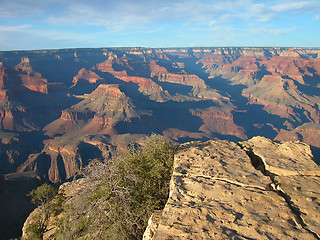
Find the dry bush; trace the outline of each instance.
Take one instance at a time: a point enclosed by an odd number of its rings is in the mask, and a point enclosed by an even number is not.
[[[109,160],[104,163],[97,161],[92,161],[84,171],[89,181],[93,182],[90,189],[81,193],[80,201],[75,202],[65,210],[64,217],[60,219],[59,230],[56,235],[58,239],[75,239],[82,237],[85,239],[141,239],[148,220],[152,213],[156,210],[163,209],[168,197],[169,191],[169,186],[172,170],[173,158],[176,146],[165,138],[159,135],[154,134],[141,140],[139,144],[131,144],[128,149],[127,153],[120,157]]]

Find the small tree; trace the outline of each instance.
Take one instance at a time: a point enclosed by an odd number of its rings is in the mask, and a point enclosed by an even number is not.
[[[26,230],[28,235],[30,239],[43,239],[43,236],[47,229],[50,216],[53,212],[57,211],[57,205],[52,202],[53,198],[57,195],[58,191],[57,189],[50,185],[45,183],[35,189],[32,190],[27,196],[31,197],[32,202],[38,206],[39,211],[38,216],[35,222],[31,223],[27,228]]]

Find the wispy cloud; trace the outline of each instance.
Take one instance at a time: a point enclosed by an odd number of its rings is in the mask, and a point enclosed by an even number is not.
[[[256,0],[140,0],[89,0],[47,0],[43,1],[25,0],[1,0],[0,9],[0,31],[2,42],[14,40],[14,37],[24,35],[25,42],[29,36],[31,42],[37,38],[51,41],[60,41],[89,42],[97,36],[107,38],[132,34],[141,34],[141,39],[148,35],[167,31],[167,34],[175,35],[177,30],[187,33],[197,30],[203,29],[203,35],[207,30],[210,34],[221,31],[221,37],[229,28],[229,32],[236,31],[238,35],[245,36],[245,34],[269,35],[278,36],[297,31],[294,27],[295,23],[291,23],[292,19],[298,19],[302,16],[308,16],[315,24],[319,23],[320,0],[270,0],[266,1]],[[189,41],[194,43],[197,41],[196,36]],[[162,41],[167,41],[164,36]],[[285,25],[279,24],[285,21]]]
[[[93,37],[85,34],[79,34],[75,33],[63,32],[55,30],[49,30],[37,29],[30,25],[6,26],[0,25],[0,45],[2,49],[28,49],[51,48],[61,48],[58,44],[62,44],[69,47],[73,47],[77,46],[81,44],[89,44]],[[37,47],[33,46],[36,42]]]
[[[80,41],[87,40],[90,38],[88,37],[83,35],[65,32],[58,31],[54,30],[48,30],[34,29],[32,25],[24,24],[26,25],[12,26],[6,26],[0,25],[0,33],[1,35],[12,34],[20,34],[33,35],[37,37],[48,38],[52,40],[67,40]]]
[[[275,6],[270,7],[271,10],[277,12],[290,12],[297,13],[316,12],[318,9],[319,11],[320,3],[319,1],[300,1],[296,2],[292,1],[294,2],[289,2],[273,5]]]
[[[29,24],[23,24],[25,25],[12,26],[0,25],[0,33],[9,32],[18,32],[25,31],[31,28],[32,26]]]
[[[285,12],[293,14],[313,13],[316,15],[320,10],[320,0],[314,0],[294,1],[290,0],[278,1],[273,0],[261,2],[252,0],[226,0],[222,1],[214,0],[210,1],[182,0],[178,1],[166,0],[159,1],[153,0],[136,0],[138,1],[126,0],[109,1],[95,0],[88,1],[82,0],[75,1],[49,0],[44,1],[22,0],[2,0],[0,11],[0,17],[15,17],[19,18],[38,17],[53,24],[84,25],[105,26],[111,28],[115,27],[121,29],[135,25],[147,25],[156,22],[163,23],[177,21],[182,21],[188,24],[209,24],[214,21],[219,22],[228,22],[234,19],[241,19],[249,21],[266,22]]]

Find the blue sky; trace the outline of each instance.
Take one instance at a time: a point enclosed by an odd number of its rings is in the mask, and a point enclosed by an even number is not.
[[[94,47],[124,47],[128,46],[149,47],[208,47],[231,46],[277,46],[300,47],[320,47],[320,0],[210,0],[112,0],[89,0],[1,0],[0,9],[0,50],[19,50]]]

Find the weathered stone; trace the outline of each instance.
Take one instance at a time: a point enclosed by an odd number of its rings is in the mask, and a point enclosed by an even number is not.
[[[181,145],[179,152],[175,155],[174,170],[171,185],[170,196],[161,216],[159,226],[153,238],[144,237],[144,239],[269,239],[317,239],[316,229],[319,221],[315,216],[319,215],[319,210],[314,206],[305,211],[309,217],[311,208],[314,212],[309,222],[302,222],[297,213],[280,191],[289,196],[285,191],[286,186],[278,186],[270,177],[265,175],[259,170],[255,169],[255,159],[248,155],[248,148],[253,152],[257,149],[253,147],[256,141],[262,152],[264,141],[266,145],[265,153],[270,152],[274,157],[278,154],[272,146],[280,146],[283,150],[278,159],[285,163],[273,166],[278,168],[291,165],[285,159],[304,156],[301,164],[298,160],[290,162],[293,166],[287,170],[293,172],[310,171],[309,165],[316,168],[313,162],[311,153],[305,144],[299,145],[291,142],[280,145],[264,138],[255,138],[250,141],[238,144],[224,141],[193,142]],[[288,199],[300,208],[310,202],[316,202],[319,182],[312,178],[312,185],[305,184],[303,179],[293,179],[297,175],[289,177],[298,182],[296,186],[301,190],[295,194],[300,196],[296,198],[294,194]],[[306,180],[311,176],[303,176]]]
[[[313,157],[310,148],[307,144],[297,141],[283,142],[277,143],[262,137],[255,137],[242,144],[251,150],[258,158],[262,159],[266,173],[277,187],[276,192],[284,198],[291,210],[296,216],[296,222],[320,239],[320,188],[319,190],[320,182],[319,178],[320,174],[320,167],[313,161]]]

